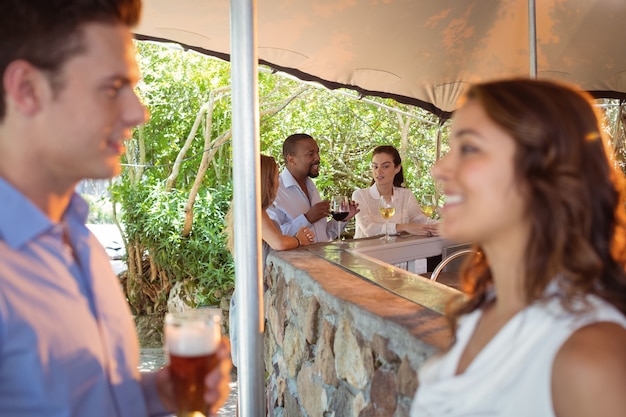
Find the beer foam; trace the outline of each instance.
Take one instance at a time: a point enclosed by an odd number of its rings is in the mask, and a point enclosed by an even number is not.
[[[184,326],[166,326],[165,333],[167,348],[170,354],[174,354],[178,356],[198,356],[210,354],[216,350],[219,343],[221,334],[220,325],[210,325],[194,323],[194,325]]]

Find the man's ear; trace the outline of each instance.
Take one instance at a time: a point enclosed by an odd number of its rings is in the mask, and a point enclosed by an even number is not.
[[[25,115],[31,116],[35,114],[40,110],[44,96],[51,93],[49,81],[45,75],[41,71],[25,60],[15,60],[8,65],[4,72],[2,80],[5,91],[7,106],[11,106]]]

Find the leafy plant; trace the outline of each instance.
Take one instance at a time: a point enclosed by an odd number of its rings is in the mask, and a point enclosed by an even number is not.
[[[223,232],[224,218],[232,197],[233,154],[230,141],[231,115],[229,63],[155,44],[138,42],[138,56],[143,76],[137,91],[151,112],[151,121],[135,131],[133,140],[128,143],[124,173],[111,191],[125,233],[128,267],[125,283],[127,296],[135,315],[164,311],[169,292],[178,283],[196,304],[213,305],[232,293],[234,278],[233,260],[225,245]],[[316,182],[323,197],[338,193],[350,195],[354,189],[368,186],[370,182],[370,152],[376,145],[393,144],[403,155],[407,184],[417,195],[434,193],[434,185],[428,174],[434,159],[438,120],[424,111],[381,99],[357,100],[349,95],[340,94],[261,71],[259,77],[261,129],[261,150],[282,162],[282,141],[294,132],[306,132],[316,138],[321,148],[322,173]]]
[[[175,285],[180,285],[193,303],[213,306],[232,293],[234,278],[233,260],[225,245],[223,230],[224,218],[232,197],[232,172],[237,162],[230,143],[231,126],[230,67],[228,63],[177,48],[143,42],[138,42],[138,58],[143,76],[137,91],[151,112],[151,121],[135,131],[133,140],[128,143],[125,168],[119,182],[110,189],[115,211],[123,225],[128,267],[124,283],[129,302],[136,315],[164,312],[169,293]],[[370,186],[371,178],[370,163],[372,150],[376,145],[391,144],[400,151],[403,161],[406,186],[413,191],[420,202],[425,194],[439,195],[429,171],[439,155],[447,151],[448,125],[426,111],[379,98],[356,98],[352,92],[335,92],[279,76],[261,67],[259,77],[260,148],[263,153],[274,156],[282,165],[282,142],[288,135],[298,132],[310,133],[318,142],[321,152],[321,174],[315,181],[323,197],[335,194],[351,195],[354,189]],[[613,135],[613,144],[617,150],[618,162],[624,166],[623,127],[612,122],[624,119],[622,107],[609,105],[605,110],[607,117],[606,130]]]

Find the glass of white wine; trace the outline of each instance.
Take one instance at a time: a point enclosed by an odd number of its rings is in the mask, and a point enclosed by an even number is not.
[[[393,238],[389,236],[388,227],[388,222],[391,217],[395,214],[395,207],[394,203],[393,194],[388,196],[381,196],[379,202],[379,210],[382,216],[385,220],[385,236],[381,238],[387,241],[393,240]]]
[[[437,202],[434,194],[428,194],[423,196],[422,212],[429,218],[434,218],[437,214]]]

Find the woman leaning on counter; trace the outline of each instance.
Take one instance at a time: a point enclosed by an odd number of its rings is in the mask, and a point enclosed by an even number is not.
[[[368,188],[354,190],[352,200],[358,203],[361,212],[356,215],[356,223],[355,238],[375,236],[385,233],[385,222],[379,210],[379,201],[381,197],[393,195],[395,213],[389,220],[389,234],[397,234],[402,232],[422,236],[432,236],[437,235],[438,221],[427,217],[422,211],[413,192],[402,186],[404,179],[401,157],[394,146],[385,145],[376,147],[373,152],[371,165],[373,178],[372,185]]]
[[[304,226],[293,236],[283,234],[278,224],[273,222],[266,210],[275,200],[279,184],[279,171],[277,163],[273,157],[260,154],[261,214],[262,256],[264,272],[268,254],[273,250],[278,251],[296,249],[302,246],[307,246],[314,242],[315,233],[308,227]],[[231,356],[234,367],[238,367],[237,347],[238,343],[237,322],[236,318],[238,309],[236,302],[236,297],[234,293],[230,301],[229,327],[231,346]],[[234,214],[231,208],[226,216],[226,228],[227,246],[234,255]]]

